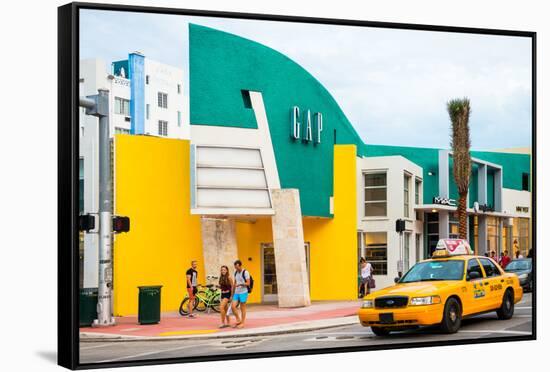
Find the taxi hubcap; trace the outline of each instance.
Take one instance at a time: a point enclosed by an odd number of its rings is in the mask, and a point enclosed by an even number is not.
[[[450,315],[449,313],[450,317],[450,318],[452,322],[455,322],[457,318],[456,310],[453,308],[452,310],[451,308]]]

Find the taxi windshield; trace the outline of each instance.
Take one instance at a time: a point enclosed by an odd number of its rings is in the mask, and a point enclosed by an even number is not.
[[[404,283],[431,281],[454,280],[462,280],[464,273],[464,260],[433,260],[435,261],[420,262],[413,266],[403,277],[399,282]]]

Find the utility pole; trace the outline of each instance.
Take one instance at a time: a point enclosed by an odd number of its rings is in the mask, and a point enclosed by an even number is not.
[[[94,322],[93,326],[110,326],[116,324],[112,313],[112,274],[113,270],[112,261],[112,249],[113,227],[112,204],[111,159],[111,154],[109,129],[109,91],[106,89],[98,89],[98,94],[84,98],[80,98],[79,106],[86,107],[86,115],[97,116],[99,124],[98,132],[99,136],[98,146],[99,160],[99,267],[97,318]]]

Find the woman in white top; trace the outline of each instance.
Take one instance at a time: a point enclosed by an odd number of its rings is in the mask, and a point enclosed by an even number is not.
[[[363,296],[370,293],[370,289],[369,282],[372,276],[372,265],[369,263],[363,258],[362,257],[360,261],[361,263],[361,278],[360,293],[360,297],[365,297]]]

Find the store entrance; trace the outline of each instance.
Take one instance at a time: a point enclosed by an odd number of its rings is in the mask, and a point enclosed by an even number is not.
[[[278,299],[277,294],[278,294],[275,258],[273,243],[262,243],[261,246],[262,268],[262,302],[267,303],[277,303]],[[310,245],[308,241],[304,245],[306,257],[306,262],[308,277],[308,281],[310,274]]]

